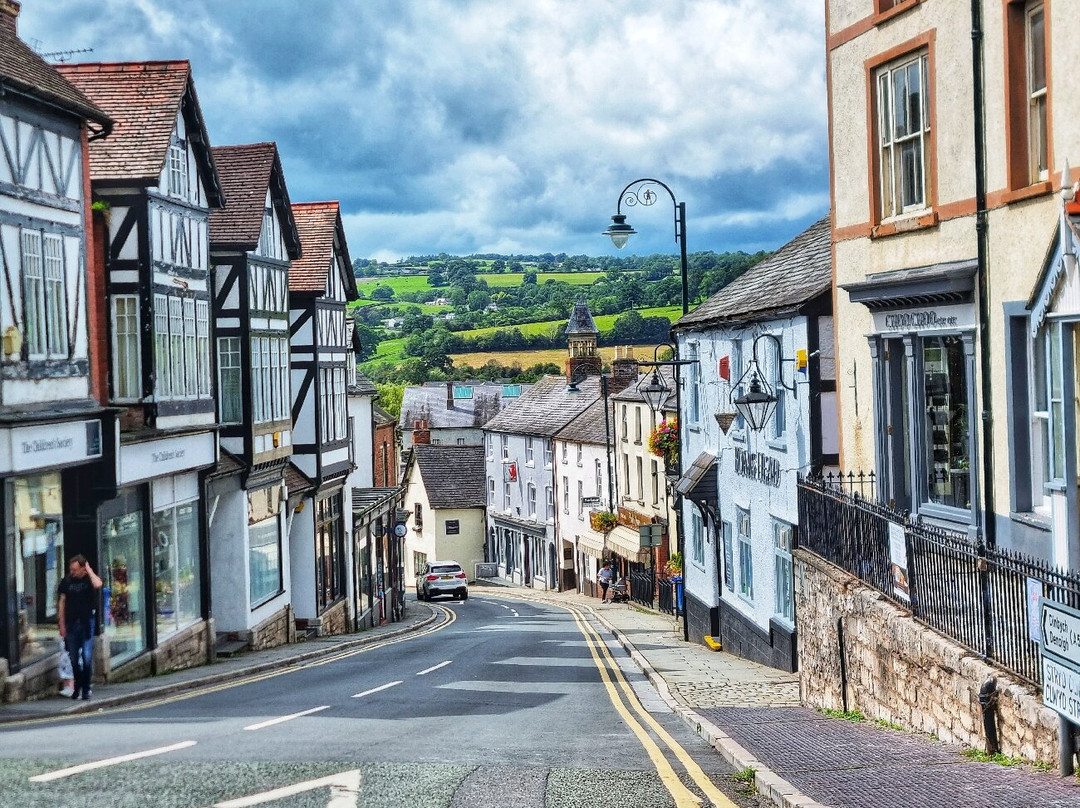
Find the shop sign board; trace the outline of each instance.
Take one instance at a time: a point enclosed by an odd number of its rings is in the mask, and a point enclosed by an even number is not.
[[[120,448],[118,460],[118,483],[124,485],[147,479],[189,471],[212,465],[216,462],[215,437],[212,432],[180,436],[123,445]]]
[[[976,327],[974,307],[970,305],[948,305],[935,307],[926,307],[889,311],[873,312],[873,329],[875,333],[920,333],[927,332],[970,329]]]
[[[1040,604],[1040,619],[1044,704],[1075,723],[1080,724],[1080,611],[1042,597]]]
[[[102,457],[102,437],[101,420],[93,419],[32,425],[2,431],[0,439],[0,473],[23,472],[46,468],[54,468]]]

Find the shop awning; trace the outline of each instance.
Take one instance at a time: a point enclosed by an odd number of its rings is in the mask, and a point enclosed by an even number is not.
[[[615,553],[627,559],[636,561],[642,553],[640,535],[637,530],[622,525],[618,525],[606,535],[605,546]]]
[[[386,506],[396,503],[403,490],[401,486],[385,488],[352,488],[352,507],[354,516],[358,522],[363,520],[368,516],[375,513],[384,511]]]
[[[603,557],[604,544],[602,536],[585,534],[586,535],[577,535],[576,539],[578,551],[588,556],[598,559]]]
[[[1030,330],[1032,338],[1036,338],[1048,315],[1053,315],[1060,319],[1073,321],[1080,317],[1080,273],[1077,256],[1080,251],[1080,236],[1069,216],[1062,215],[1058,233],[1054,237],[1052,246],[1043,265],[1039,280],[1028,303],[1030,314]]]
[[[713,507],[717,505],[718,494],[717,463],[717,456],[709,452],[701,452],[677,482],[675,488],[679,494],[693,501]]]
[[[973,301],[977,263],[974,258],[919,267],[894,270],[868,275],[865,280],[841,285],[852,302],[865,304],[872,312],[916,306],[969,303]]]

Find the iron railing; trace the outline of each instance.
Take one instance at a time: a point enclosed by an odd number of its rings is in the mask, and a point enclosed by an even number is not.
[[[1080,573],[1062,571],[1039,559],[1001,548],[989,547],[963,533],[953,532],[912,518],[906,513],[865,498],[857,491],[822,479],[799,481],[799,517],[798,546],[849,572],[910,612],[917,621],[950,638],[982,657],[1033,683],[1042,683],[1039,645],[1031,630],[1033,622],[1037,630],[1037,597],[1047,597],[1075,608],[1080,607]]]
[[[653,606],[655,597],[655,577],[652,570],[647,568],[643,571],[632,571],[630,578],[630,594],[631,600],[651,607]]]
[[[669,614],[676,614],[676,607],[674,585],[670,580],[661,579],[657,581],[657,607],[659,611]]]

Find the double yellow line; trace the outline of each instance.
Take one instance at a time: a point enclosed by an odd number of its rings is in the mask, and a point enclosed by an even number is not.
[[[664,785],[671,795],[677,808],[696,808],[701,805],[701,800],[682,781],[660,746],[649,733],[646,727],[672,752],[695,784],[715,808],[738,808],[735,804],[715,786],[708,776],[685,750],[643,707],[603,640],[579,610],[559,604],[571,613],[585,640],[611,702],[623,720],[643,746]]]
[[[457,619],[456,612],[442,605],[429,604],[442,613],[445,619],[435,625],[420,630],[364,645],[307,662],[274,670],[256,674],[214,685],[200,686],[174,695],[148,700],[125,706],[118,706],[97,711],[30,719],[0,725],[0,733],[7,727],[15,728],[33,725],[90,718],[148,709],[250,684],[316,667],[438,632],[453,624]]]

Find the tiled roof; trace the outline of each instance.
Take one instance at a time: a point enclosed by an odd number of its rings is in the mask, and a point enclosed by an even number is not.
[[[291,461],[286,467],[284,477],[289,497],[295,497],[315,490],[316,486],[314,482],[305,474],[298,469]]]
[[[576,302],[568,322],[566,330],[566,335],[581,334],[600,334],[590,313],[586,302]]]
[[[673,324],[673,330],[686,330],[692,327],[730,321],[745,321],[764,318],[794,309],[829,290],[832,282],[830,217],[826,216],[762,261],[751,268]]]
[[[566,378],[559,376],[545,376],[484,426],[485,431],[551,438],[600,397],[600,377],[588,376],[578,384],[576,392],[569,390]]]
[[[397,419],[377,404],[373,404],[373,417],[377,425],[397,424]]]
[[[345,265],[351,269],[338,201],[294,203],[292,209],[301,243],[302,256],[291,264],[289,276],[289,289],[294,292],[322,292],[326,287],[332,261],[336,235]],[[350,286],[355,297],[355,282]]]
[[[256,250],[261,233],[266,195],[270,191],[276,213],[283,225],[283,237],[291,259],[299,258],[300,247],[276,143],[270,142],[253,144],[213,147],[212,152],[223,192],[228,201],[226,207],[213,209],[210,215],[210,236],[212,249],[232,248],[247,251]]]
[[[483,446],[448,446],[424,444],[414,447],[414,458],[420,472],[430,505],[434,508],[486,508],[486,471]]]
[[[92,180],[129,180],[145,183],[156,183],[163,169],[176,120],[189,93],[189,106],[185,108],[189,140],[200,160],[203,181],[212,207],[222,205],[222,196],[191,75],[190,64],[187,60],[149,62],[65,64],[57,66],[57,71],[114,119],[115,125],[110,137],[91,141],[89,166]]]
[[[606,436],[609,428],[614,428],[614,420],[613,413],[609,411],[605,422],[605,409],[603,399],[597,399],[583,412],[555,435],[556,439],[568,442],[602,445],[607,443]]]
[[[447,407],[447,391],[445,383],[405,387],[401,410],[402,415],[401,422],[405,428],[411,429],[416,421],[426,420],[430,429],[451,428],[481,428],[515,399],[502,397],[503,384],[474,384],[450,383],[454,386],[468,386],[472,388],[472,398],[454,398],[452,409]],[[522,395],[530,387],[526,384],[522,384]]]
[[[0,24],[0,86],[12,89],[50,105],[55,105],[84,119],[92,121],[108,130],[113,122],[106,112],[87,98],[85,94],[63,77],[57,69],[46,62],[17,36],[13,22],[9,25],[4,19]]]

